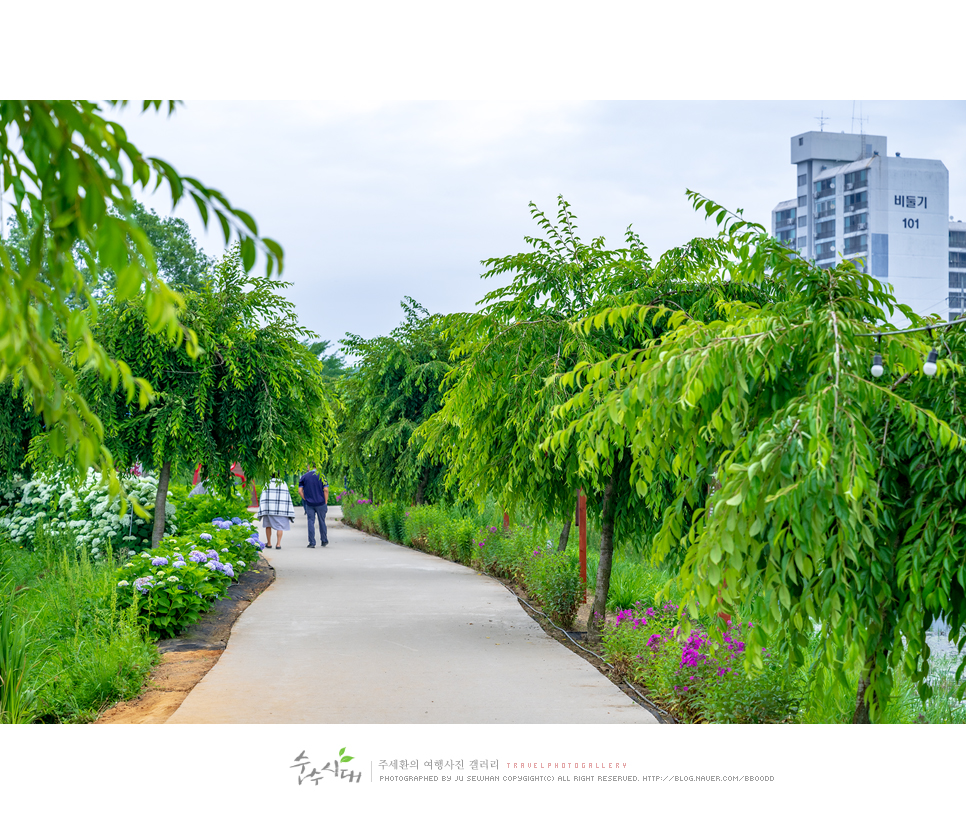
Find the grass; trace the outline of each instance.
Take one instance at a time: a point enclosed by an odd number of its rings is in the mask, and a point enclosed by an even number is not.
[[[117,600],[114,566],[111,555],[95,563],[83,548],[78,550],[67,542],[54,541],[41,531],[30,548],[22,548],[0,538],[0,582],[7,587],[0,599],[0,606],[5,607],[9,627],[22,633],[23,637],[15,683],[24,702],[16,714],[20,722],[90,722],[108,705],[138,694],[148,673],[158,659],[157,652],[137,618],[137,608],[120,609]],[[8,634],[0,644],[0,650],[17,643]]]

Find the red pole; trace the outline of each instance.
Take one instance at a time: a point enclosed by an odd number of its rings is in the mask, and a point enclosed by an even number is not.
[[[583,602],[587,603],[587,540],[586,517],[586,496],[582,489],[578,493],[578,502],[577,506],[579,537],[579,556],[580,578],[584,588],[584,593]]]
[[[510,521],[509,516],[507,511],[504,511],[503,520],[503,527],[504,531],[509,531],[509,525]]]

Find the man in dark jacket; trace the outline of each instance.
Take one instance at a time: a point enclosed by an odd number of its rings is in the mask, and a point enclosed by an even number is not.
[[[328,487],[327,482],[317,474],[315,464],[299,480],[299,491],[307,517],[308,531],[308,548],[316,548],[315,527],[315,521],[318,516],[321,546],[325,547],[328,543],[325,519],[327,509]]]

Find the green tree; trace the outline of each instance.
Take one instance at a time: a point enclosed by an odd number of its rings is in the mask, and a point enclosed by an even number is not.
[[[143,298],[111,299],[100,308],[94,333],[109,351],[150,383],[154,392],[151,403],[142,410],[135,409],[120,390],[114,389],[91,369],[81,374],[82,389],[105,428],[105,442],[120,464],[148,463],[160,472],[153,538],[156,546],[164,532],[164,507],[172,468],[203,463],[212,486],[223,493],[230,487],[232,462],[239,461],[249,478],[264,477],[326,457],[334,437],[334,418],[319,363],[301,342],[310,333],[296,323],[292,304],[277,293],[286,283],[245,273],[236,247],[228,252],[199,291],[186,290],[182,319],[197,335],[201,354],[194,360],[160,333],[151,333]]]
[[[564,408],[580,414],[555,440],[591,433],[599,440],[583,443],[584,464],[607,469],[607,447],[629,444],[633,455],[632,482],[645,495],[656,481],[673,481],[676,505],[664,512],[653,550],[657,557],[678,554],[690,618],[750,602],[761,623],[747,633],[746,661],[759,667],[766,636],[781,633],[789,644],[791,665],[800,665],[817,625],[821,644],[814,666],[843,685],[858,682],[855,722],[874,720],[891,692],[895,671],[900,664],[921,682],[920,692],[928,696],[926,629],[941,614],[951,623],[953,640],[961,643],[966,619],[966,558],[964,542],[964,432],[961,368],[952,355],[966,345],[963,334],[945,334],[939,377],[925,378],[920,368],[931,339],[919,333],[883,337],[878,347],[870,335],[894,329],[886,321],[897,311],[922,324],[909,307],[897,305],[889,289],[845,261],[825,271],[793,255],[755,225],[692,193],[694,204],[718,221],[727,252],[722,279],[758,286],[768,274],[788,286],[788,298],[759,307],[738,302],[724,307],[723,319],[707,322],[658,306],[669,318],[670,328],[641,349],[622,353],[574,373],[582,388]],[[617,305],[593,325],[632,325],[655,309]],[[877,381],[868,371],[877,347],[890,374]]]
[[[183,219],[172,217],[162,217],[139,202],[135,202],[132,217],[144,231],[153,249],[158,276],[178,292],[188,289],[200,290],[208,272],[215,264],[215,260],[200,249],[187,224]]]
[[[450,341],[439,315],[432,315],[411,297],[401,303],[406,321],[387,336],[367,339],[351,334],[341,341],[347,354],[357,358],[352,370],[339,385],[344,414],[339,443],[339,463],[342,469],[363,477],[376,497],[425,503],[444,499],[447,495],[442,464],[420,457],[422,440],[414,435],[416,428],[440,408],[440,384],[449,367]]]
[[[317,356],[321,364],[323,375],[328,382],[333,383],[341,378],[347,370],[344,356],[337,349],[330,352],[331,340],[323,340],[305,344],[311,353]]]
[[[655,525],[654,515],[666,507],[667,489],[653,488],[649,500],[630,484],[631,453],[627,441],[600,446],[593,433],[581,436],[582,441],[548,441],[563,425],[557,418],[559,407],[573,396],[561,379],[582,364],[604,360],[612,354],[639,347],[661,323],[652,314],[641,327],[578,325],[582,317],[606,314],[613,305],[661,300],[703,316],[716,316],[718,302],[743,296],[763,299],[761,292],[701,278],[721,261],[722,247],[713,240],[695,240],[684,248],[671,250],[654,266],[639,237],[628,228],[625,247],[611,250],[600,237],[587,244],[580,241],[571,207],[560,197],[556,225],[532,204],[530,210],[545,236],[527,239],[532,251],[488,261],[484,278],[513,273],[511,284],[485,295],[478,313],[452,316],[453,330],[460,335],[453,353],[461,359],[447,377],[443,408],[419,430],[427,439],[426,450],[448,461],[450,479],[459,485],[461,494],[479,500],[491,492],[506,508],[522,507],[543,520],[564,522],[559,548],[566,546],[577,487],[584,489],[601,528],[601,544],[590,629],[594,635],[605,612],[616,540],[644,539]],[[598,465],[583,464],[587,442],[599,450]],[[577,417],[572,402],[567,417]]]
[[[4,101],[0,101],[0,199],[8,199],[22,232],[32,227],[26,254],[0,245],[0,381],[15,374],[46,424],[58,424],[50,449],[59,456],[72,446],[79,471],[97,463],[110,478],[112,493],[119,489],[110,454],[102,442],[103,428],[77,390],[74,365],[89,367],[144,406],[152,394],[147,382],[134,376],[124,363],[115,361],[93,335],[86,307],[92,305],[92,289],[105,271],[115,274],[118,299],[130,299],[142,293],[149,329],[193,346],[193,336],[178,324],[179,299],[157,275],[157,264],[148,236],[136,221],[133,188],[169,185],[173,207],[186,196],[193,199],[205,224],[213,213],[228,240],[238,237],[246,270],[254,264],[258,243],[267,255],[269,275],[282,265],[282,249],[273,240],[260,238],[252,216],[232,206],[223,194],[179,173],[166,161],[145,155],[129,141],[122,125],[104,118],[100,105],[90,101]],[[161,101],[149,101],[142,107],[161,109]]]

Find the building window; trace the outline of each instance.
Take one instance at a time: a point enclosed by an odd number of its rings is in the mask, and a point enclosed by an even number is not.
[[[807,182],[807,178],[806,174],[800,174],[797,178],[797,183],[799,187],[805,186]]]
[[[860,271],[863,273],[868,273],[867,264],[867,257],[859,257],[859,258],[847,260],[850,262]]]
[[[950,308],[963,308],[963,295],[960,293],[950,293],[948,296],[948,303]]]
[[[794,247],[795,237],[795,232],[793,228],[792,230],[779,231],[777,235],[778,240],[789,247]]]
[[[803,145],[803,141],[804,141],[803,137],[799,137],[798,140],[798,145],[801,146]]]
[[[834,216],[836,211],[836,203],[834,199],[830,199],[816,205],[816,218],[819,220],[829,216]]]
[[[954,248],[966,248],[966,231],[949,231],[949,247]]]
[[[821,180],[815,183],[815,198],[818,199],[835,195],[835,177]]]
[[[845,239],[843,253],[847,255],[867,251],[867,235],[862,234],[855,236],[851,236]]]
[[[949,271],[949,288],[955,288],[957,289],[966,287],[966,273],[964,273]]]
[[[786,227],[795,225],[796,211],[795,207],[788,209],[776,212],[775,218],[776,222],[776,228]]]
[[[807,205],[807,196],[798,196],[798,207],[803,207]]]
[[[845,195],[844,202],[844,212],[848,213],[868,209],[868,191],[862,191],[857,193],[849,193]]]
[[[846,191],[862,189],[868,186],[868,168],[856,171],[844,175],[844,188]]]
[[[835,236],[835,221],[833,218],[832,220],[818,223],[815,230],[815,239],[826,239]]]
[[[807,227],[807,216],[798,216],[798,228]]]
[[[857,212],[844,216],[844,234],[852,233],[867,230],[868,226],[868,213],[857,214]]]
[[[834,241],[817,244],[816,247],[816,260],[834,258],[835,250],[835,246]]]
[[[807,244],[807,236],[799,236],[797,240],[798,248],[805,248]]]
[[[949,266],[952,268],[966,269],[966,253],[963,252],[949,251]]]

